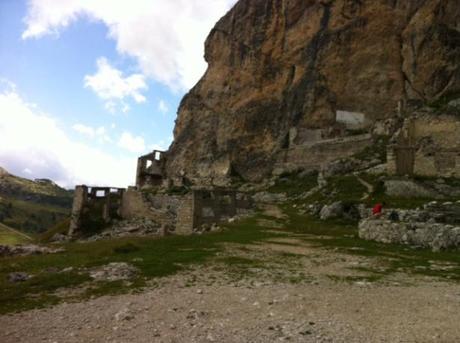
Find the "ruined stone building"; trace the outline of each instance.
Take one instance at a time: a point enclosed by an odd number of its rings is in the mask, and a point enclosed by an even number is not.
[[[280,151],[276,165],[281,170],[286,170],[302,168],[308,170],[320,170],[325,167],[330,163],[339,159],[350,157],[372,144],[373,138],[370,133],[373,123],[369,116],[363,113],[344,111],[337,111],[335,122],[330,126],[326,128],[310,129],[312,128],[291,128],[289,135],[289,142],[286,148]]]
[[[70,236],[75,237],[91,235],[111,224],[116,220],[123,220],[148,219],[156,223],[164,229],[160,232],[171,234],[187,235],[204,226],[209,226],[223,222],[235,216],[247,213],[252,207],[252,201],[249,195],[226,189],[201,189],[191,190],[183,189],[181,194],[168,194],[159,190],[165,180],[163,166],[166,156],[163,152],[153,151],[152,153],[142,156],[138,160],[138,167],[136,177],[136,186],[127,189],[98,187],[77,186],[75,192],[69,232]]]
[[[101,187],[89,187],[82,185],[76,187],[75,191],[70,223],[69,232],[70,236],[78,235],[83,228],[89,233],[92,231],[97,231],[100,227],[110,223],[115,218],[121,218],[120,210],[125,190],[126,189]]]
[[[137,170],[136,175],[136,187],[141,188],[145,186],[161,186],[164,179],[164,175],[165,153],[162,151],[154,150],[153,152],[138,158]]]
[[[389,174],[406,175],[416,175],[432,177],[460,177],[460,119],[454,116],[440,115],[421,115],[411,117],[406,119],[403,126],[395,136],[392,143],[388,146],[387,161],[387,169]]]
[[[447,98],[460,101],[460,33],[459,29],[460,7],[457,0],[430,1],[410,0],[404,1],[240,0],[212,29],[205,43],[205,57],[208,67],[202,78],[181,101],[174,130],[174,140],[166,153],[155,151],[139,158],[135,187],[98,197],[85,187],[77,188],[71,227],[73,233],[84,227],[86,213],[97,213],[103,223],[115,216],[125,219],[136,217],[151,217],[177,233],[190,233],[195,227],[211,221],[218,221],[248,207],[246,195],[228,190],[232,178],[260,184],[274,175],[276,171],[299,167],[316,171],[335,160],[353,156],[374,143],[375,125],[398,117],[397,125],[413,112],[401,113],[402,104],[419,104],[423,107]],[[408,118],[388,148],[388,172],[392,174],[436,176],[460,176],[459,141],[459,120],[448,116],[415,116]],[[383,127],[379,134],[394,135]],[[181,192],[169,192],[175,188]]]

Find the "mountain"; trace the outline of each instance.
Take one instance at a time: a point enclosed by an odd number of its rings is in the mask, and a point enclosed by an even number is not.
[[[9,173],[4,169],[0,167],[0,222],[14,229],[30,233],[38,233],[43,232],[60,221],[69,216],[72,204],[73,192],[63,189],[50,180],[46,179],[41,179],[31,180],[15,176]]]
[[[187,179],[198,182],[205,179],[223,179],[234,176],[253,181],[261,180],[271,174],[282,151],[290,146],[293,132],[304,132],[306,136],[315,130],[328,129],[332,139],[337,126],[337,112],[363,113],[373,123],[395,116],[403,105],[409,107],[436,103],[460,96],[460,30],[458,24],[460,9],[456,0],[240,0],[214,27],[205,43],[205,57],[209,67],[204,76],[181,102],[174,132],[174,141],[167,155],[166,171],[169,177]]]

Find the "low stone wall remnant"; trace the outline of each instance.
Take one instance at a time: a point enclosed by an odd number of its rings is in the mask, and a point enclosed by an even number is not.
[[[371,240],[383,243],[403,244],[420,247],[429,248],[435,251],[439,251],[449,249],[460,249],[460,226],[438,223],[416,222],[412,223],[404,222],[398,222],[382,219],[369,218],[360,222],[359,227],[359,237],[366,240]]]

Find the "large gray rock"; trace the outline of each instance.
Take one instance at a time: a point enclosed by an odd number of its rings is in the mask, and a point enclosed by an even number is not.
[[[327,220],[332,219],[339,218],[343,216],[344,208],[344,204],[340,201],[334,203],[330,205],[326,205],[321,209],[320,214],[320,219],[323,220]]]
[[[361,218],[359,209],[355,205],[346,203],[339,201],[332,204],[324,206],[321,210],[319,214],[321,220],[325,220],[342,218],[345,219],[356,220]]]
[[[434,190],[430,189],[423,185],[411,180],[386,180],[385,183],[386,194],[390,196],[396,197],[411,198],[424,198],[441,199],[444,197]]]
[[[448,249],[456,249],[460,248],[460,227],[456,226],[437,223],[432,223],[420,222],[416,223],[396,222],[384,219],[369,218],[360,222],[359,227],[359,237],[363,239],[376,241],[383,243],[404,244],[429,248],[434,251],[438,251]]]
[[[14,283],[22,282],[26,281],[32,277],[28,274],[24,272],[14,272],[9,274],[8,275],[8,281]]]

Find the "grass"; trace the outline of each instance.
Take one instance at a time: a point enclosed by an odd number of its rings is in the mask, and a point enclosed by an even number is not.
[[[460,281],[460,254],[456,251],[451,251],[433,252],[428,249],[417,249],[404,245],[386,244],[364,240],[359,238],[357,224],[350,221],[324,221],[305,215],[300,215],[292,208],[287,206],[285,211],[289,216],[290,220],[286,227],[286,230],[300,234],[306,234],[304,240],[332,250],[339,251],[344,253],[368,257],[375,258],[382,264],[382,268],[376,269],[369,269],[370,277],[379,279],[397,272],[402,272],[417,275],[435,277],[452,280]],[[450,264],[454,267],[448,270],[437,269],[433,267],[433,264]],[[325,235],[328,239],[323,239]]]
[[[70,218],[66,218],[55,225],[43,233],[38,236],[37,240],[42,243],[46,243],[50,241],[53,236],[57,234],[67,234],[70,224]]]
[[[52,255],[6,258],[2,259],[0,266],[0,314],[47,306],[63,300],[57,294],[62,288],[81,289],[85,291],[63,297],[67,301],[77,301],[95,296],[140,290],[156,278],[171,275],[196,265],[214,263],[242,279],[251,276],[261,277],[254,270],[266,271],[270,269],[291,271],[289,283],[302,282],[303,278],[295,264],[299,257],[294,254],[277,255],[267,260],[252,259],[250,254],[244,254],[245,245],[261,242],[277,237],[286,237],[292,235],[321,247],[341,252],[375,259],[377,267],[370,267],[361,271],[367,274],[358,280],[377,281],[400,272],[423,276],[460,281],[460,254],[453,252],[434,253],[428,250],[416,250],[406,246],[388,245],[359,239],[356,222],[340,220],[323,221],[298,213],[293,205],[301,201],[329,201],[333,200],[358,201],[366,190],[354,176],[330,178],[325,192],[316,194],[305,200],[296,200],[282,207],[289,219],[283,220],[260,215],[230,225],[222,232],[203,235],[166,237],[161,239],[147,238],[128,238],[86,243],[69,243],[62,245],[67,252]],[[128,284],[121,282],[89,282],[88,269],[107,264],[111,262],[128,262],[140,269],[140,275]],[[291,198],[316,186],[316,176],[312,174],[304,175],[283,175],[270,191],[287,192]],[[8,273],[20,271],[28,273],[35,276],[26,282],[14,284],[7,281]],[[284,228],[277,232],[272,229],[267,230],[256,223],[261,219],[275,220],[283,224]],[[225,244],[237,244],[243,256],[221,256]],[[63,221],[39,239],[45,241],[55,233],[67,229],[68,223]],[[372,201],[383,200],[381,190],[377,188]],[[367,181],[374,184],[378,183],[378,178],[364,175]],[[352,282],[358,279],[345,277],[337,281]],[[436,264],[442,265],[451,264],[448,270],[437,268]],[[386,199],[390,205],[398,204],[398,199]],[[58,272],[70,267],[74,268],[64,273]]]
[[[46,231],[46,230],[62,220],[69,215],[70,211],[69,209],[57,206],[44,204],[40,204],[28,201],[4,198],[0,198],[0,210],[3,209],[2,222],[6,225],[15,229],[29,233],[38,233]]]
[[[1,223],[0,224],[0,245],[14,245],[19,244],[30,243],[32,240],[32,238],[28,238],[23,234],[13,229],[12,229]]]
[[[301,194],[305,192],[318,185],[317,184],[318,173],[315,172],[304,174],[297,172],[287,173],[280,176],[276,181],[275,185],[270,188],[268,192],[277,193],[286,193],[288,196],[293,197]]]
[[[53,294],[60,289],[67,287],[85,286],[89,280],[87,269],[107,264],[111,262],[130,262],[140,270],[140,276],[129,286],[112,283],[98,283],[96,287],[89,287],[84,294],[76,296],[74,300],[79,300],[103,294],[112,294],[142,288],[149,279],[170,275],[196,264],[201,264],[215,257],[217,253],[223,249],[222,243],[248,244],[278,236],[276,233],[259,228],[256,224],[256,218],[251,218],[237,224],[230,225],[228,230],[222,232],[203,235],[185,236],[173,236],[160,239],[130,238],[84,243],[70,243],[63,245],[67,252],[49,255],[3,258],[0,268],[0,314],[46,306],[56,303],[59,299]],[[35,276],[26,282],[13,284],[6,280],[9,273],[19,271],[28,273]],[[73,267],[72,271],[64,273],[56,272],[69,267]],[[225,263],[233,263],[231,259]],[[73,301],[70,297],[67,301]]]
[[[370,206],[376,203],[386,203],[388,207],[406,209],[414,209],[422,206],[434,200],[439,201],[439,199],[427,198],[423,198],[395,197],[385,194],[385,191],[383,183],[378,175],[365,174],[361,174],[360,177],[374,186],[374,191],[368,199],[367,198],[366,204]],[[446,178],[445,183],[453,187],[460,187],[460,179],[454,178]],[[414,177],[414,181],[423,182],[427,181],[432,182],[436,181],[436,178],[419,177]],[[455,198],[447,198],[441,201],[456,201],[460,198]]]

